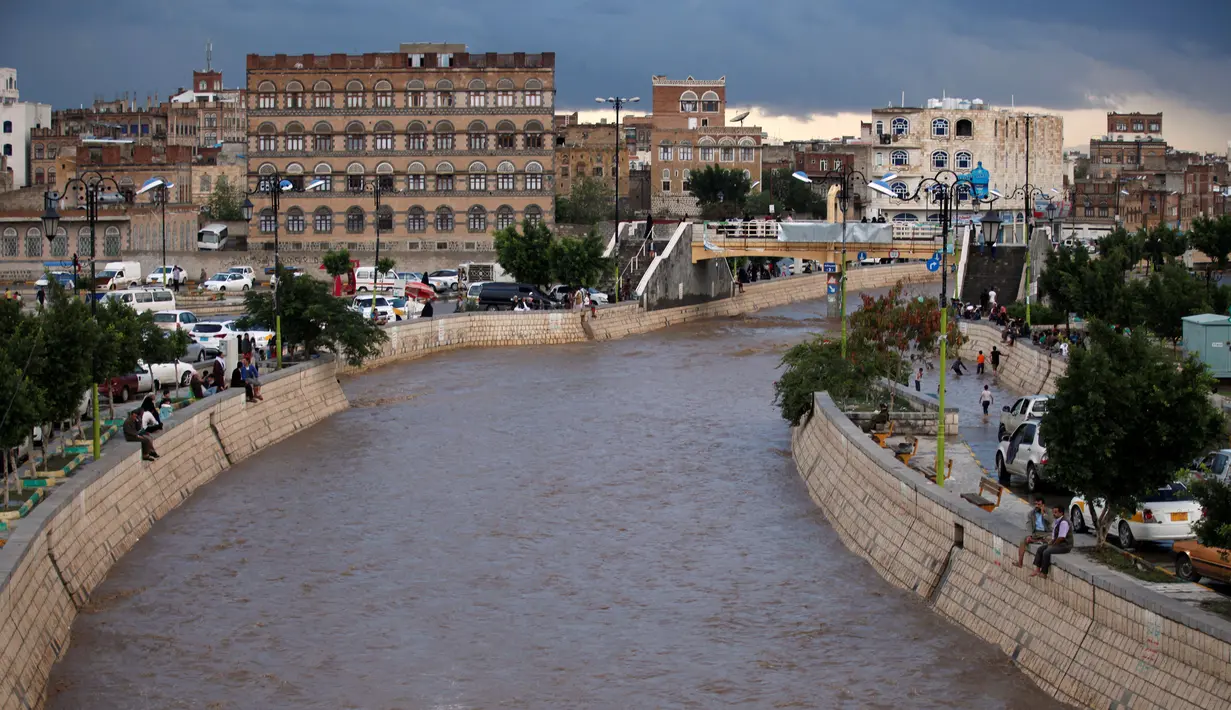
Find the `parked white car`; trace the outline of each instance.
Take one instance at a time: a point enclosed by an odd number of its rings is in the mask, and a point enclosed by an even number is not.
[[[250,277],[255,281],[256,272],[253,267],[244,265],[245,266],[233,266],[228,268],[228,273],[238,273]]]
[[[1128,519],[1117,516],[1110,523],[1109,534],[1117,537],[1122,548],[1134,547],[1137,541],[1175,541],[1195,538],[1191,525],[1202,517],[1202,507],[1191,495],[1187,487],[1182,482],[1174,482],[1159,489],[1145,500],[1134,514]],[[1078,495],[1072,499],[1069,506],[1070,516],[1074,529],[1079,532],[1093,530],[1094,522],[1104,509],[1103,501],[1097,500],[1088,502]]]
[[[999,443],[995,459],[996,472],[1002,485],[1008,485],[1013,474],[1026,478],[1027,489],[1032,493],[1040,491],[1045,482],[1045,468],[1048,461],[1046,447],[1042,438],[1040,422],[1035,419],[1018,425],[1011,435]]]
[[[353,299],[351,309],[362,314],[365,319],[373,319],[372,311],[374,307],[376,311],[375,321],[382,323],[396,320],[396,314],[388,298],[380,295],[359,295]]]
[[[587,289],[590,296],[591,301],[597,304],[606,304],[610,301],[608,295],[594,288]]]
[[[190,334],[197,343],[206,346],[223,349],[222,342],[229,338],[233,338],[235,334],[225,323],[212,322],[197,322]]]
[[[458,272],[454,269],[436,270],[428,274],[428,282],[438,293],[444,291],[455,291],[458,287]]]
[[[1003,406],[1001,414],[998,435],[1000,439],[1006,438],[1008,434],[1016,430],[1019,425],[1028,420],[1041,418],[1046,412],[1051,396],[1040,394],[1019,398],[1010,406]]]
[[[1231,449],[1222,449],[1209,453],[1193,467],[1193,474],[1199,477],[1209,476],[1223,481],[1231,483]]]
[[[361,292],[368,291],[393,291],[397,293],[402,293],[406,287],[407,280],[395,272],[383,272],[376,276],[376,268],[369,265],[355,269],[355,278],[356,290]]]
[[[178,360],[171,363],[164,363],[147,365],[139,361],[138,369],[146,368],[158,387],[172,387],[177,382],[182,386],[188,386],[195,368],[188,362]]]
[[[174,285],[175,281],[173,277],[176,265],[169,265],[165,267],[161,266],[155,267],[146,277],[145,281],[147,285]],[[186,272],[181,268],[181,283],[185,277]]]
[[[275,338],[275,332],[267,329],[259,328],[240,329],[236,320],[231,320],[221,323],[229,332],[234,333],[234,337],[245,334],[253,338],[257,346],[264,348]]]
[[[239,292],[250,290],[253,286],[253,276],[235,272],[220,272],[210,277],[202,286],[206,290],[211,291],[224,292],[228,291]]]
[[[160,312],[154,314],[154,322],[158,327],[168,331],[184,330],[191,331],[199,321],[193,312],[186,310],[169,310]]]
[[[41,288],[46,288],[49,284],[49,276],[51,281],[56,281],[62,284],[70,284],[65,287],[71,290],[72,286],[73,276],[72,272],[59,270],[54,270],[46,272],[35,281],[35,286]]]

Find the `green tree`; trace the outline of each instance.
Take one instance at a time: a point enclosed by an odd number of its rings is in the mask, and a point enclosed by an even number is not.
[[[552,242],[549,248],[549,259],[552,273],[556,281],[573,286],[595,287],[611,269],[612,259],[602,257],[605,246],[597,232],[593,230],[583,238],[577,238],[557,236]]]
[[[1117,227],[1116,229],[1099,239],[1097,245],[1097,251],[1102,259],[1114,258],[1120,265],[1120,271],[1127,271],[1139,263],[1145,256],[1143,232],[1129,233],[1122,227]]]
[[[1143,307],[1144,325],[1159,337],[1171,340],[1174,346],[1182,337],[1183,317],[1209,311],[1208,290],[1199,280],[1193,278],[1182,264],[1171,262],[1152,275],[1144,287],[1142,298],[1128,300],[1141,303]]]
[[[543,223],[533,224],[527,220],[519,231],[515,225],[498,231],[494,234],[494,244],[497,255],[497,262],[519,282],[543,286],[547,284],[552,277],[551,248],[553,237],[549,229]]]
[[[1177,366],[1174,356],[1137,329],[1130,336],[1118,335],[1103,323],[1092,322],[1088,330],[1088,348],[1073,350],[1065,375],[1059,379],[1056,393],[1041,424],[1048,451],[1050,479],[1090,500],[1104,500],[1105,507],[1093,522],[1099,545],[1105,544],[1109,523],[1119,513],[1131,514],[1146,495],[1172,480],[1222,432],[1222,417],[1207,398],[1214,382],[1202,364],[1191,354]]]
[[[245,197],[237,187],[230,184],[226,176],[220,176],[206,204],[205,209],[206,216],[210,219],[222,221],[243,221],[243,204]]]
[[[332,297],[328,283],[312,278],[280,278],[278,292],[281,311],[283,341],[293,348],[301,347],[308,358],[322,350],[334,353],[344,358],[349,365],[356,366],[380,353],[382,344],[388,341],[388,335],[377,325],[349,307],[345,300]],[[245,316],[240,319],[240,328],[255,325],[267,325],[275,322],[273,293],[250,291],[245,294]]]
[[[0,466],[5,474],[3,503],[7,507],[11,490],[17,490],[17,463],[13,449],[27,441],[35,427],[48,421],[44,385],[47,381],[40,377],[42,340],[39,318],[23,314],[19,304],[14,301],[1,301],[0,306],[0,400],[6,408],[0,418]]]
[[[1139,233],[1139,237],[1144,253],[1149,259],[1155,271],[1161,269],[1164,264],[1173,262],[1185,253],[1188,247],[1188,241],[1185,235],[1170,227],[1159,224],[1149,230],[1142,229]]]
[[[859,338],[849,339],[847,358],[842,358],[840,342],[827,335],[817,334],[810,340],[795,345],[785,353],[780,363],[785,370],[774,384],[774,403],[779,406],[782,417],[794,427],[813,410],[814,393],[826,392],[838,403],[867,396],[874,390],[876,381],[901,369],[901,362],[894,353],[879,348],[872,342]]]
[[[586,176],[582,176],[575,181],[566,202],[568,223],[588,225],[593,225],[603,220],[611,218],[614,212],[615,192],[612,186],[602,179]],[[559,214],[557,212],[557,221],[561,221]]]
[[[709,165],[690,174],[690,192],[698,201],[703,210],[707,207],[716,206],[721,210],[732,211],[731,217],[739,214],[751,189],[751,182],[741,170],[723,168],[717,165]]]
[[[393,258],[387,257],[381,257],[377,263],[377,269],[379,273],[384,274],[395,272],[394,271],[396,267],[396,262]]]
[[[1203,217],[1199,217],[1193,220],[1191,228],[1187,234],[1192,247],[1206,255],[1211,261],[1210,266],[1221,272],[1225,272],[1231,262],[1231,216],[1223,215],[1213,220]],[[1207,285],[1210,279],[1210,268],[1206,268]]]
[[[322,258],[322,263],[327,273],[332,277],[346,277],[352,267],[352,263],[348,249],[328,250]],[[281,282],[281,275],[278,276],[279,282]]]
[[[1231,549],[1231,485],[1221,480],[1207,477],[1201,480],[1195,480],[1190,485],[1191,493],[1201,505],[1204,511],[1202,518],[1193,524],[1192,528],[1200,544],[1216,548]]]
[[[826,183],[805,183],[793,177],[793,173],[790,169],[778,168],[764,176],[763,188],[767,184],[773,197],[776,213],[811,213],[819,219],[826,219],[827,205],[825,195],[829,189]]]

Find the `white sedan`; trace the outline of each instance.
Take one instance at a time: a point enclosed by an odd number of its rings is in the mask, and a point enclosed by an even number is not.
[[[204,346],[222,349],[222,344],[226,339],[235,337],[235,333],[225,323],[211,322],[198,322],[193,328],[190,334],[196,342]]]
[[[436,292],[449,291],[454,291],[458,289],[458,272],[454,269],[444,269],[431,272],[428,275],[428,283]]]
[[[146,365],[139,361],[138,369],[147,369],[158,387],[172,387],[176,381],[184,388],[190,384],[191,376],[195,369],[191,363],[180,360],[170,363],[166,363]]]
[[[396,314],[388,298],[380,295],[373,296],[369,295],[362,295],[354,297],[351,309],[361,314],[366,319],[373,319],[373,308],[376,308],[375,320],[382,324],[396,319]]]
[[[146,277],[145,281],[147,285],[173,285],[174,281],[172,278],[177,265],[172,265],[164,267],[160,265],[154,268]],[[181,268],[181,281],[183,272]]]
[[[1122,548],[1134,547],[1137,540],[1154,541],[1175,541],[1195,538],[1191,525],[1202,517],[1202,508],[1182,482],[1174,482],[1160,488],[1152,495],[1146,498],[1130,518],[1114,517],[1109,525],[1109,534],[1117,536]],[[1070,517],[1075,531],[1085,532],[1093,526],[1096,516],[1104,513],[1104,503],[1099,500],[1089,502],[1077,495],[1070,503]]]
[[[223,327],[236,335],[245,334],[253,338],[257,346],[265,349],[275,337],[275,333],[273,331],[257,327],[255,328],[242,329],[238,327],[237,321],[231,320],[222,322]]]
[[[253,277],[249,274],[230,272],[221,272],[215,274],[202,284],[202,288],[208,291],[224,292],[229,291],[249,291],[253,286]]]

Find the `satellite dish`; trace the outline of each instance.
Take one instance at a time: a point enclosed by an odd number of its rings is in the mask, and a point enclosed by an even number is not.
[[[741,124],[750,115],[750,111],[746,111],[739,114],[730,120],[734,121],[732,122],[737,122]]]

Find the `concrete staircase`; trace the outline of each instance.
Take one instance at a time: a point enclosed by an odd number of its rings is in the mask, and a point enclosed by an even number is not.
[[[1013,247],[997,246],[995,260],[990,257],[990,250],[980,255],[979,247],[971,245],[968,257],[965,276],[959,297],[962,301],[977,304],[981,293],[985,290],[996,290],[997,300],[1002,306],[1015,303],[1018,299],[1026,261],[1026,249],[1022,247]]]

